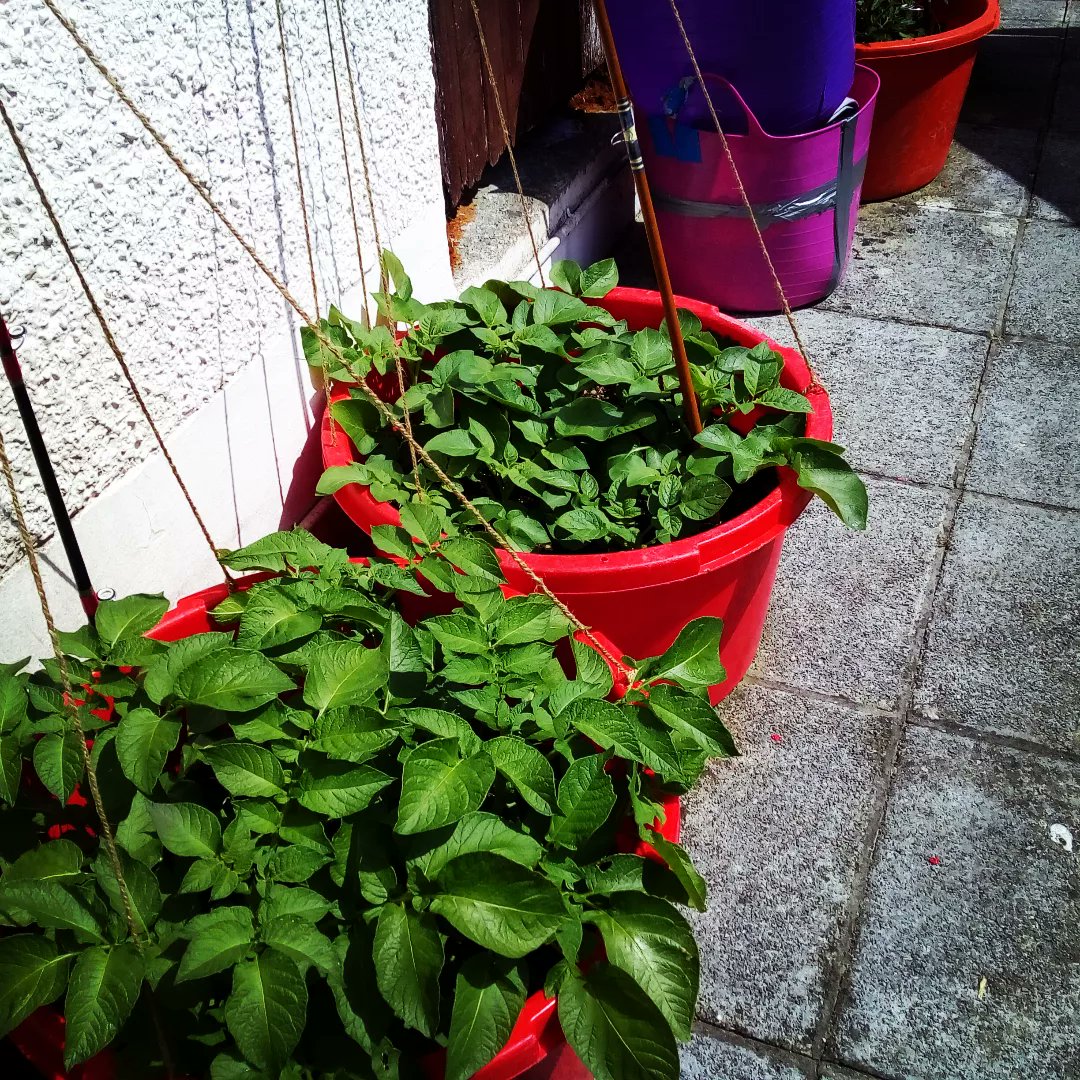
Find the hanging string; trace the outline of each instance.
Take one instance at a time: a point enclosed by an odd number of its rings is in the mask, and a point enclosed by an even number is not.
[[[133,943],[141,954],[145,946],[121,863],[113,829],[106,811],[91,753],[86,737],[66,657],[62,649],[56,625],[44,585],[35,543],[25,516],[3,434],[0,430],[0,468],[9,494],[16,526],[29,567],[54,656],[57,663],[65,703],[77,739],[108,861],[116,881],[126,924]],[[167,1074],[171,1078],[174,1074],[167,1042],[154,1006],[151,1010]]]
[[[337,106],[338,123],[349,202],[359,268],[361,291],[364,307],[365,325],[367,321],[367,297],[366,274],[362,251],[360,231],[346,141],[345,125],[335,59],[335,51],[332,36],[327,0],[323,0],[324,17],[335,97]]]
[[[669,0],[670,6],[713,123],[720,138],[723,150],[745,209],[748,214],[759,246],[798,350],[806,364],[811,376],[807,391],[821,387],[804,345],[796,319],[766,244],[762,230],[758,222],[751,202],[740,175],[728,140],[724,132],[679,10],[676,0]]]
[[[515,182],[517,189],[522,213],[529,237],[541,287],[546,287],[539,250],[533,229],[513,147],[512,140],[502,103],[495,71],[491,59],[476,0],[469,0],[477,30],[483,58]]]
[[[285,92],[289,115],[291,138],[293,147],[297,181],[312,292],[315,317],[319,319],[319,305],[317,277],[306,198],[292,90],[282,4],[281,0],[275,0],[275,4],[283,68]],[[47,4],[52,7],[50,0],[46,0]]]
[[[389,293],[389,282],[383,259],[383,247],[375,205],[374,193],[356,91],[356,80],[353,73],[349,44],[346,33],[342,0],[336,0],[337,15],[350,93],[354,123],[360,155],[368,205],[372,225],[380,276],[380,289],[384,296]],[[411,413],[404,403],[406,388],[402,358],[396,357],[395,365],[405,429],[411,441],[412,435]],[[414,486],[419,498],[424,497],[417,456],[410,441],[409,449]],[[339,122],[342,126],[344,153],[344,129],[340,95],[337,100]],[[377,320],[378,324],[389,324],[389,319],[380,314]],[[323,0],[325,13],[327,0]],[[337,83],[335,75],[335,92],[337,92]],[[366,294],[365,290],[365,310],[366,314]]]
[[[220,564],[217,548],[188,488],[136,382],[124,355],[96,298],[75,254],[63,230],[53,207],[30,160],[25,145],[1,99],[0,114],[45,212],[79,282],[105,339],[119,366],[129,389],[144,419],[148,425],[174,479],[231,591],[235,582],[228,570]]]
[[[415,439],[406,432],[402,422],[354,369],[339,347],[332,342],[296,299],[291,292],[243,236],[217,203],[205,184],[196,177],[148,118],[136,105],[110,70],[91,48],[71,22],[57,9],[54,0],[42,0],[120,99],[137,119],[276,290],[295,312],[318,340],[356,381],[356,386],[395,432],[409,443],[446,489],[458,500],[499,547],[503,548],[518,567],[556,607],[573,627],[614,667],[632,677],[635,672],[615,656],[546,584],[509,540],[480,511],[459,486]]]

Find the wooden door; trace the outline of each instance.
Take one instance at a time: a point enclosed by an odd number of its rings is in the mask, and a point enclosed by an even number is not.
[[[512,144],[516,144],[518,137],[563,107],[581,87],[585,76],[602,61],[592,20],[591,0],[476,0]],[[456,207],[464,193],[477,184],[485,167],[497,163],[506,145],[469,0],[431,0],[430,11],[443,176],[448,205]]]

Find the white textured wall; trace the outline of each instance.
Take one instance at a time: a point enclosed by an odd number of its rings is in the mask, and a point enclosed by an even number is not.
[[[277,526],[288,493],[302,505],[311,485],[292,480],[312,423],[311,392],[285,305],[86,60],[40,0],[0,0],[0,91],[141,386],[222,546],[252,539]],[[0,307],[28,331],[18,353],[98,588],[163,590],[174,596],[214,580],[213,566],[184,510],[6,134],[0,130]],[[311,297],[273,0],[59,0],[64,10],[272,267],[284,276],[305,306]],[[426,0],[346,0],[347,23],[383,238],[403,256],[423,296],[447,295],[449,284]],[[357,301],[359,277],[322,0],[283,0],[307,198],[314,231],[320,299]],[[0,660],[40,648],[41,632],[4,491],[0,493]],[[46,542],[54,531],[9,392],[0,384],[0,422],[36,534]],[[369,271],[372,239],[333,0],[327,0],[346,118],[348,151]],[[70,586],[51,572],[50,593],[71,626],[77,610]],[[46,545],[47,560],[66,570],[55,540]]]

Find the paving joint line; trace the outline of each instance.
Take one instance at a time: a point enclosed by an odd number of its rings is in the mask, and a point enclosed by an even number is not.
[[[1008,305],[1015,282],[1019,254],[1028,223],[1019,219],[997,314],[990,329],[967,432],[958,461],[955,486],[949,497],[940,532],[940,540],[931,562],[930,582],[920,603],[911,651],[901,686],[899,708],[883,758],[882,780],[875,795],[841,924],[839,937],[825,980],[825,993],[812,1044],[812,1054],[821,1063],[834,1031],[853,958],[870,881],[874,854],[886,815],[899,760],[901,743],[908,723],[915,715],[915,691],[923,663],[935,607],[967,483],[993,355],[1002,338]],[[1030,208],[1045,142],[1040,141],[1027,204]],[[1053,78],[1056,96],[1060,62]]]
[[[908,718],[907,723],[911,726],[953,734],[977,742],[1026,753],[1032,756],[1080,765],[1080,749],[1075,751],[1038,742],[1029,738],[1009,735],[977,727],[957,721],[929,716],[916,710]]]

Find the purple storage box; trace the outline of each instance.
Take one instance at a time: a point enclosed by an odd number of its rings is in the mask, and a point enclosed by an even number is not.
[[[855,0],[678,0],[679,11],[702,70],[721,74],[736,87],[765,130],[781,135],[805,131],[825,123],[847,96],[854,77],[855,51]],[[668,0],[608,0],[608,12],[621,62],[639,117],[660,113],[665,93],[693,70]],[[726,129],[745,131],[742,113],[727,99],[719,115]],[[700,126],[709,118],[693,101],[685,121]]]
[[[879,79],[872,70],[859,65],[850,92],[852,102],[838,120],[809,133],[783,136],[769,135],[734,88],[721,76],[705,75],[714,104],[725,102],[743,111],[747,133],[727,135],[730,148],[776,270],[792,306],[806,305],[827,296],[838,284],[851,249]],[[781,310],[777,293],[718,134],[684,123],[684,106],[704,95],[694,79],[683,82],[685,102],[669,97],[671,115],[654,117],[638,126],[672,283],[677,293],[714,303],[724,311],[763,313]]]

